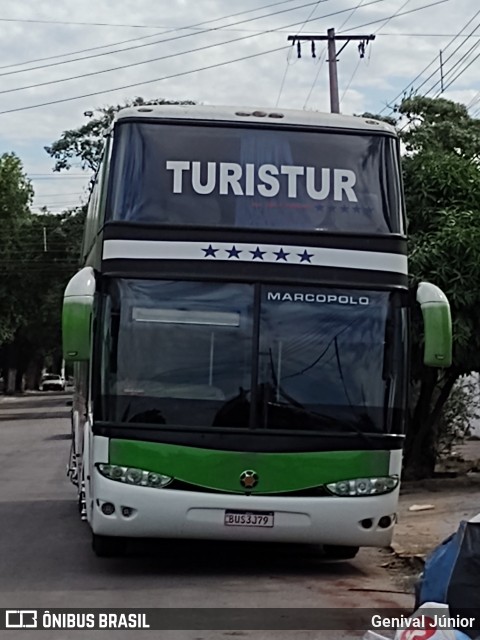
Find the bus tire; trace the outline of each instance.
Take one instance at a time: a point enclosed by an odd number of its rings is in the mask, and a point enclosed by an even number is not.
[[[342,560],[353,559],[357,554],[359,550],[359,547],[350,546],[334,545],[324,545],[323,550],[328,559],[337,559]]]
[[[92,548],[97,557],[116,557],[120,556],[124,553],[126,545],[126,541],[124,538],[118,537],[98,535],[93,533],[92,536]]]

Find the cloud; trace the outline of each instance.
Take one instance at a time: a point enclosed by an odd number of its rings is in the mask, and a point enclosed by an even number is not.
[[[406,89],[420,72],[420,78],[412,84],[416,88],[433,71],[433,76],[423,87],[428,90],[438,79],[438,57],[440,49],[444,49],[446,79],[453,79],[475,55],[463,60],[467,49],[480,39],[471,37],[454,53],[465,37],[459,38],[449,45],[454,35],[462,29],[467,33],[473,29],[470,23],[476,10],[471,0],[455,0],[455,12],[451,1],[402,16],[397,14],[429,4],[432,0],[383,0],[373,3],[367,0],[360,6],[357,0],[327,0],[313,4],[305,0],[263,1],[263,9],[258,0],[240,0],[233,5],[217,0],[172,0],[163,4],[161,14],[156,5],[144,0],[119,0],[111,12],[112,4],[85,0],[81,3],[25,0],[20,3],[10,3],[1,17],[5,19],[53,21],[57,23],[0,21],[1,92],[91,73],[86,77],[0,94],[0,112],[90,94],[99,94],[57,104],[0,114],[1,145],[3,149],[16,150],[28,167],[52,167],[42,148],[59,137],[64,130],[77,127],[84,122],[83,112],[99,106],[121,103],[134,96],[188,99],[210,104],[275,106],[277,102],[281,108],[329,110],[328,66],[325,62],[325,44],[318,43],[316,60],[309,56],[308,46],[302,47],[302,57],[299,61],[286,39],[289,34],[326,32],[329,27],[359,34],[377,33],[375,41],[368,45],[365,58],[360,63],[356,43],[352,42],[340,53],[338,67],[342,108],[345,113],[368,111],[377,112]],[[476,63],[472,64],[448,89],[447,96],[470,101],[480,89]],[[113,54],[73,61],[77,58],[126,48]],[[72,192],[63,182],[57,189]],[[250,57],[277,48],[281,51]],[[135,38],[143,38],[134,42],[114,45]],[[245,60],[229,64],[221,64],[240,58]],[[144,83],[139,86],[122,89],[126,85]],[[68,64],[44,65],[68,60]],[[150,44],[133,50],[127,47]],[[50,60],[39,59],[63,55]]]

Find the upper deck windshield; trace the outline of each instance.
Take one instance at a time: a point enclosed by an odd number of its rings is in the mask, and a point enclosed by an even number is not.
[[[112,281],[103,299],[99,401],[96,405],[97,418],[118,423],[151,423],[160,429],[180,427],[196,429],[214,428],[271,429],[317,432],[401,432],[405,395],[406,359],[406,311],[399,292],[386,292],[309,287],[116,279]]]
[[[285,230],[323,231],[381,234],[404,233],[397,145],[393,137],[365,132],[351,132],[231,126],[126,121],[118,124],[115,131],[106,219],[112,220],[165,225],[191,225]]]

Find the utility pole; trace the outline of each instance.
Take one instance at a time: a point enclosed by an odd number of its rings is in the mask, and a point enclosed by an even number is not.
[[[440,76],[441,88],[441,93],[445,92],[444,91],[444,84],[443,65],[443,52],[444,51],[440,50],[439,57]]]
[[[287,40],[297,44],[298,57],[301,58],[301,41],[307,41],[311,42],[312,57],[316,57],[315,48],[315,42],[320,41],[327,41],[328,45],[329,80],[330,88],[330,105],[332,113],[340,113],[340,105],[338,84],[337,61],[337,57],[345,48],[350,41],[359,41],[358,49],[360,57],[363,58],[365,54],[365,48],[369,41],[373,41],[376,35],[336,35],[334,27],[327,30],[327,36],[317,35],[289,35]],[[345,43],[337,53],[336,48],[336,40],[341,41],[345,41]]]

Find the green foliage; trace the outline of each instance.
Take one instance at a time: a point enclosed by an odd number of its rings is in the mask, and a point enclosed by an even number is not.
[[[195,104],[191,101],[179,101],[160,99],[145,100],[138,97],[121,105],[113,105],[98,109],[92,112],[85,112],[90,119],[83,125],[76,129],[64,131],[59,139],[50,146],[45,147],[46,152],[55,159],[54,171],[70,170],[72,159],[80,160],[83,169],[88,169],[96,171],[102,155],[105,137],[108,133],[116,112],[123,108],[146,105]],[[94,113],[99,114],[94,117]]]
[[[411,419],[407,440],[406,459],[410,474],[417,477],[431,474],[444,433],[443,410],[458,377],[480,369],[480,232],[480,123],[469,116],[465,107],[446,100],[415,97],[404,100],[398,110],[410,122],[400,134],[407,150],[403,165],[409,236],[409,265],[412,287],[422,280],[427,280],[441,287],[449,299],[452,313],[454,338],[453,366],[443,373],[425,368],[421,362],[421,323],[414,317],[412,384],[418,391],[412,395]]]
[[[9,332],[4,334],[0,340],[0,363],[2,368],[16,369],[20,377],[32,367],[38,376],[46,358],[53,362],[59,363],[61,359],[61,312],[63,293],[67,282],[77,269],[85,212],[81,210],[57,215],[46,213],[41,215],[27,214],[21,218],[15,240],[15,252],[12,256],[10,277],[4,285],[14,310]],[[36,382],[30,382],[30,386],[34,386]]]
[[[458,155],[466,159],[474,159],[480,156],[480,120],[472,118],[464,105],[441,98],[434,99],[421,96],[404,99],[398,109],[398,113],[407,119],[408,125],[402,133],[402,139],[408,152],[415,151],[422,151]]]
[[[21,289],[12,287],[13,283],[18,281],[16,270],[17,261],[22,255],[22,248],[21,243],[24,225],[29,213],[29,208],[33,195],[33,189],[23,170],[22,163],[14,153],[5,153],[0,158],[0,221],[1,225],[0,236],[0,344],[12,338],[19,320],[19,305],[21,301]]]
[[[31,215],[24,231],[25,261],[21,268],[24,282],[29,284],[23,295],[22,321],[19,327],[37,353],[47,354],[55,351],[59,353],[61,338],[60,320],[63,292],[68,281],[78,268],[83,223],[86,214],[82,211],[76,213]]]

